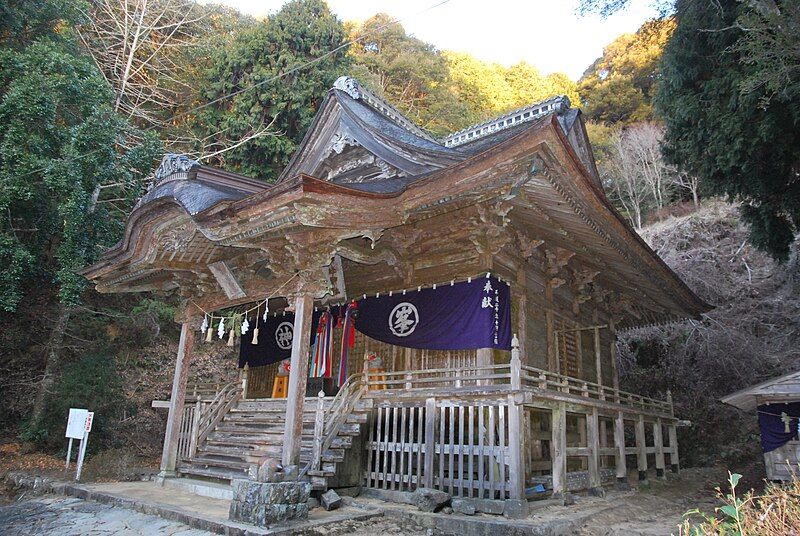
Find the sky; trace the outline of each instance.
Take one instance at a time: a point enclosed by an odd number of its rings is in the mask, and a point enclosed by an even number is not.
[[[591,63],[602,54],[603,48],[621,33],[635,32],[642,23],[657,13],[648,0],[633,0],[628,8],[606,19],[595,16],[580,17],[574,12],[578,0],[445,0],[443,4],[430,8],[444,0],[327,0],[331,8],[342,20],[364,20],[376,13],[383,12],[400,19],[407,32],[444,50],[466,52],[485,61],[496,62],[507,66],[524,60],[540,69],[543,73],[562,72],[577,80]],[[279,10],[285,0],[213,0],[257,17],[261,17]]]

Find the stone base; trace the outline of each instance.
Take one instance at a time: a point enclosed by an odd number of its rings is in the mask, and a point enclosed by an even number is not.
[[[586,490],[588,491],[588,495],[595,497],[604,497],[606,496],[606,492],[604,488],[600,487],[593,487]]]
[[[679,472],[679,468],[678,464],[671,464],[671,469],[672,473],[678,474]]]
[[[657,478],[665,478],[665,472],[663,468],[657,468],[656,470],[656,474]]]
[[[631,487],[626,477],[617,477],[617,480],[615,484],[615,489],[619,491],[630,491]]]
[[[308,507],[307,502],[310,496],[311,484],[304,482],[263,483],[246,480],[232,480],[233,496],[229,512],[229,519],[243,522],[263,527],[268,527],[278,523],[294,519],[306,519],[308,515]]]

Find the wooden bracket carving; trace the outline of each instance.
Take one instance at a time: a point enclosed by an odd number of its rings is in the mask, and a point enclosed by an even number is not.
[[[208,265],[209,269],[229,299],[238,299],[247,296],[230,268],[225,261],[219,261]]]

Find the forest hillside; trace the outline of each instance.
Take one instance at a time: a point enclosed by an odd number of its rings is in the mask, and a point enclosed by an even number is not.
[[[797,338],[800,333],[800,260],[798,242],[793,243],[790,260],[781,265],[748,243],[748,230],[740,219],[738,207],[721,201],[706,201],[699,210],[688,215],[670,218],[642,228],[641,235],[651,246],[701,297],[716,308],[702,318],[668,326],[631,331],[622,336],[618,345],[622,385],[630,391],[662,396],[668,389],[673,393],[676,415],[693,423],[690,427],[681,428],[682,461],[690,465],[733,464],[758,458],[757,416],[743,413],[718,401],[722,396],[751,385],[796,370],[800,355]]]

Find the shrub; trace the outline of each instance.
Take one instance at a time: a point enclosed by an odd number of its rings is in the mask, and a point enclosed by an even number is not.
[[[120,419],[127,404],[122,388],[122,383],[116,369],[114,358],[103,353],[86,355],[66,368],[55,383],[52,391],[46,399],[44,415],[38,427],[24,427],[23,439],[36,442],[40,446],[55,450],[66,446],[64,434],[70,408],[85,408],[94,412],[93,426],[88,445],[89,449],[94,451],[114,446],[113,424]]]
[[[783,536],[800,534],[800,480],[794,472],[791,483],[785,484],[768,483],[763,493],[759,495],[752,490],[738,497],[735,489],[742,475],[729,473],[730,493],[724,494],[717,487],[717,495],[724,504],[717,509],[717,516],[694,510],[688,512],[680,530],[681,536]],[[700,522],[693,522],[690,518],[700,516]]]

